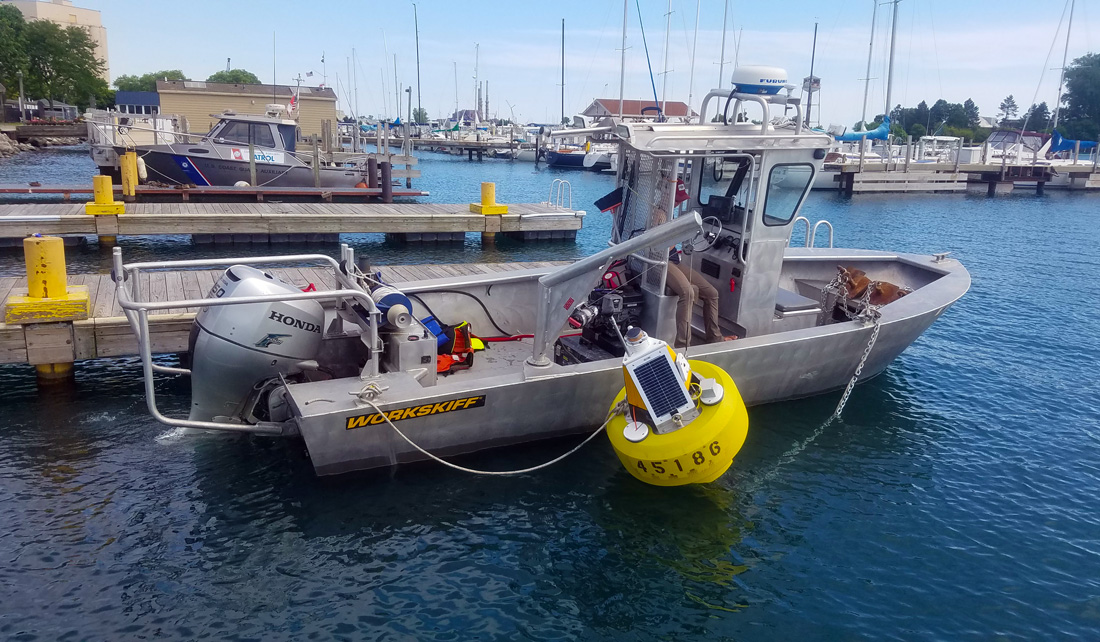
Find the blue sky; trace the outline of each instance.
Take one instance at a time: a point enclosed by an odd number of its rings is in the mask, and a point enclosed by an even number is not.
[[[394,53],[400,86],[412,85],[415,105],[416,75],[412,2],[397,0],[382,3],[320,0],[190,0],[184,4],[154,0],[75,0],[73,4],[100,10],[108,33],[111,76],[177,68],[199,80],[226,66],[226,57],[269,83],[272,79],[272,34],[277,40],[275,79],[284,85],[312,70],[315,84],[326,72],[329,86],[338,87],[342,104],[355,102],[348,80],[352,48],[356,49],[359,113],[394,115]],[[450,113],[456,105],[455,66],[461,107],[473,107],[475,42],[480,45],[479,79],[488,81],[492,113],[525,121],[557,121],[561,111],[561,18],[566,20],[565,101],[567,114],[579,112],[596,97],[618,97],[623,3],[619,0],[461,3],[426,0],[419,3],[422,104],[432,118]],[[1012,93],[1023,109],[1035,99],[1054,104],[1066,26],[1055,40],[1064,0],[901,0],[899,11],[893,102],[909,105],[942,97],[954,103],[973,97],[984,115],[995,116],[1000,100]],[[873,0],[754,2],[730,0],[730,26],[727,38],[726,82],[734,59],[734,37],[739,35],[739,63],[784,66],[793,80],[809,74],[814,22],[819,22],[815,75],[822,78],[820,122],[852,125],[861,114]],[[696,107],[705,91],[717,85],[724,1],[702,1],[693,88],[689,83],[696,0],[673,0],[668,67],[668,99],[687,100],[691,88]],[[635,0],[630,0],[627,47],[626,98],[652,97]],[[1078,0],[1069,51],[1070,58],[1100,49],[1100,7],[1089,0]],[[663,67],[667,0],[640,1],[653,71],[659,75]],[[869,117],[883,104],[890,5],[878,10]],[[663,78],[656,76],[657,92],[661,95]]]

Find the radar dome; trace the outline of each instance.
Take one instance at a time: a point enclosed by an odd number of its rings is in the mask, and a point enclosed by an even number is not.
[[[737,92],[748,94],[777,94],[788,82],[788,76],[786,70],[782,68],[770,66],[752,65],[754,66],[740,66],[735,69],[732,76],[732,81]]]

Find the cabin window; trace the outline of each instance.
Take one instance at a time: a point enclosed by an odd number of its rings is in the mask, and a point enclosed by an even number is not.
[[[769,174],[763,213],[763,224],[770,226],[780,226],[788,224],[793,218],[810,186],[814,171],[811,164],[778,164],[773,166]]]
[[[296,136],[295,127],[291,125],[279,125],[278,130],[283,142],[284,149],[291,152],[295,151],[296,143]]]
[[[275,142],[269,124],[258,124],[254,123],[250,125],[251,133],[251,142],[258,147],[264,147],[271,148],[275,147]]]
[[[218,132],[217,137],[224,140],[229,143],[236,144],[247,145],[249,141],[249,124],[244,122],[234,121],[230,121]]]

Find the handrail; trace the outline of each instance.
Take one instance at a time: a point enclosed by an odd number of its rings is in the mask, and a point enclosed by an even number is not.
[[[560,208],[572,209],[572,202],[571,185],[569,181],[564,179],[554,179],[551,184],[547,202],[546,205],[555,205]],[[564,205],[566,195],[568,198],[568,207]]]
[[[788,239],[788,246],[790,246],[791,237],[793,237],[794,229],[795,225],[797,225],[799,221],[805,222],[806,226],[806,235],[804,247],[810,247],[810,233],[811,226],[808,218],[800,215],[794,219],[791,225],[791,233]]]
[[[577,303],[587,296],[597,279],[591,277],[593,272],[604,270],[614,261],[646,248],[662,244],[670,246],[695,234],[702,230],[702,222],[698,212],[691,212],[603,250],[543,276],[539,280],[538,309],[532,351],[532,356],[527,359],[528,364],[539,367],[549,366],[551,362],[547,355],[552,341]]]
[[[818,228],[822,225],[827,226],[829,231],[829,248],[833,248],[833,234],[834,230],[832,224],[828,221],[823,219],[816,222],[813,227],[813,231],[807,244],[807,247],[814,247],[816,244],[816,235]]]

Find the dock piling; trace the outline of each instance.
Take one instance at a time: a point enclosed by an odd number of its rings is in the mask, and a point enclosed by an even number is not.
[[[136,187],[138,183],[137,156],[135,151],[128,151],[120,157],[120,166],[122,182],[123,202],[131,202],[135,199],[136,193]]]
[[[93,201],[85,203],[85,214],[97,217],[95,226],[99,242],[106,245],[113,245],[117,239],[117,216],[123,214],[125,209],[124,202],[114,201],[114,192],[111,177],[103,175],[93,176]],[[124,155],[120,160],[124,168],[127,162]]]
[[[393,203],[392,164],[387,161],[383,161],[380,165],[380,178],[382,194],[382,203]]]
[[[372,156],[367,159],[368,184],[368,188],[375,189],[379,187],[379,179],[378,174],[379,168],[377,158]]]
[[[67,380],[73,376],[72,365],[76,358],[73,321],[87,319],[91,313],[87,286],[68,286],[63,241],[60,237],[33,236],[23,239],[28,286],[26,291],[17,290],[5,301],[4,320],[7,325],[22,325],[26,339],[27,363],[35,365],[40,384]]]

